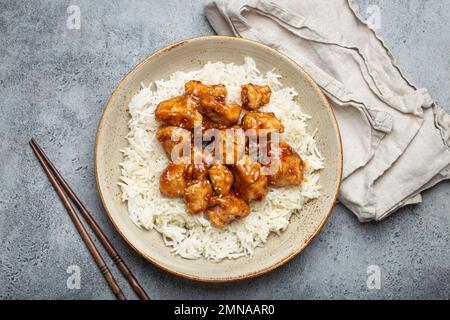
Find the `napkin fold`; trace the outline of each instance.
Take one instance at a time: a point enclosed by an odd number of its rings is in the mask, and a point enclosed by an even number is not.
[[[383,219],[403,206],[421,202],[421,192],[450,177],[450,115],[444,112],[432,99],[426,89],[418,89],[403,76],[392,55],[378,36],[364,21],[355,8],[352,0],[280,0],[276,1],[262,0],[216,0],[205,7],[205,14],[211,25],[218,34],[238,36],[262,42],[286,54],[303,66],[319,85],[327,96],[334,111],[341,131],[344,155],[343,181],[341,186],[339,200],[363,222]]]

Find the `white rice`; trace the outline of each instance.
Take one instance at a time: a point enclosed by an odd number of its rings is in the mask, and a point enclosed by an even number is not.
[[[161,233],[164,243],[171,248],[172,252],[188,259],[197,259],[203,257],[212,261],[219,261],[225,258],[235,259],[244,256],[251,256],[257,247],[263,246],[271,232],[279,234],[288,227],[291,215],[296,213],[308,200],[320,197],[319,170],[323,168],[323,159],[316,146],[314,134],[308,133],[307,121],[310,117],[303,113],[294,99],[297,94],[293,88],[283,88],[279,82],[280,76],[270,72],[262,75],[256,67],[254,60],[247,56],[243,65],[225,64],[221,62],[209,63],[199,70],[188,72],[176,72],[167,80],[156,81],[148,86],[143,85],[142,90],[134,96],[129,105],[130,119],[128,136],[129,146],[123,150],[124,160],[121,164],[121,177],[122,201],[127,202],[130,219],[139,227],[150,230],[154,229]],[[214,228],[203,214],[192,215],[187,212],[183,199],[166,198],[159,193],[159,178],[162,171],[168,163],[167,157],[155,136],[159,123],[155,120],[154,111],[159,102],[183,94],[185,82],[193,79],[199,80],[207,84],[225,83],[228,93],[227,102],[240,102],[240,85],[250,83],[270,86],[272,90],[271,102],[260,110],[274,112],[285,127],[285,133],[280,138],[290,144],[306,162],[305,180],[300,187],[282,188],[271,188],[266,197],[260,202],[251,202],[251,214],[243,220],[231,224],[223,229]]]

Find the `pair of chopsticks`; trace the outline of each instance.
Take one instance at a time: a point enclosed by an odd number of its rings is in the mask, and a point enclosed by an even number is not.
[[[96,263],[114,294],[118,300],[126,300],[125,296],[106,264],[103,258],[90,237],[82,223],[70,201],[72,200],[107,252],[124,276],[140,299],[145,300],[150,300],[150,298],[121,258],[116,250],[86,208],[67,183],[34,139],[30,139],[30,143],[31,147],[65,207],[71,219]]]

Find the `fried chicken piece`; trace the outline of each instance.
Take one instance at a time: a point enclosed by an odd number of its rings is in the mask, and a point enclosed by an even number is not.
[[[200,104],[199,111],[204,115],[208,117],[211,121],[224,126],[229,127],[235,125],[239,121],[241,110],[242,110],[240,106],[236,104],[229,104],[227,105],[217,100],[212,96],[206,96],[200,100]]]
[[[214,159],[219,162],[225,164],[229,165],[233,165],[237,163],[245,154],[246,141],[245,131],[239,126],[235,126],[228,129],[223,129],[218,132],[218,136],[215,137],[214,146]]]
[[[189,182],[191,178],[192,170],[186,162],[176,163],[170,163],[162,172],[160,179],[160,192],[164,195],[170,197],[182,197]]]
[[[201,99],[208,96],[211,96],[218,101],[224,102],[227,95],[227,91],[226,87],[222,84],[216,85],[206,85],[199,81],[191,80],[185,84],[185,95],[191,95],[197,98],[197,99]]]
[[[241,219],[249,215],[250,213],[250,207],[246,202],[235,195],[229,193],[222,197],[212,197],[209,203],[209,208],[205,212],[206,215],[211,221],[215,226],[220,228],[224,227],[233,221]]]
[[[208,170],[212,161],[212,156],[207,153],[207,151],[194,146],[191,151],[190,156],[181,158],[174,163],[170,163],[163,171],[160,178],[160,189],[161,193],[169,197],[180,197],[184,195],[185,191],[191,181],[204,180],[208,179]]]
[[[173,161],[177,158],[183,156],[183,147],[182,143],[187,144],[186,147],[187,147],[191,144],[192,138],[190,131],[183,129],[179,127],[171,126],[161,128],[156,132],[156,136],[158,140],[161,144],[167,155],[169,159]],[[172,155],[172,150],[177,146],[179,146],[179,151],[176,155]]]
[[[275,187],[297,186],[300,185],[303,179],[304,163],[299,155],[291,146],[284,142],[280,142],[279,147],[272,151],[272,154],[275,154],[273,161],[275,161],[275,173],[268,176],[269,184]]]
[[[234,180],[233,174],[231,172],[226,166],[221,164],[215,161],[209,169],[209,177],[211,181],[214,190],[218,195],[222,196],[228,194],[233,184]]]
[[[261,174],[262,166],[252,158],[246,154],[236,165],[233,169],[234,179],[234,189],[237,193],[241,197],[248,202],[255,200],[258,201],[262,200],[268,192],[268,178],[264,175]]]
[[[197,123],[200,125],[203,119],[203,117],[197,109],[197,104],[195,100],[190,97],[186,96],[180,96],[164,101],[160,102],[156,108],[155,115],[157,120],[164,122],[169,125],[173,126],[177,126],[185,129],[192,130]]]
[[[209,168],[213,160],[211,154],[206,150],[195,145],[192,149],[191,154],[189,161],[190,170],[192,174],[192,179],[196,180],[203,179],[207,178]]]
[[[278,118],[276,118],[275,114],[271,112],[261,112],[253,111],[245,114],[242,120],[242,126],[245,130],[250,129],[255,129],[257,135],[260,129],[264,129],[269,132],[273,132],[275,131],[280,133],[284,133],[284,127],[281,122]]]
[[[195,180],[190,183],[186,189],[184,195],[184,199],[188,209],[192,214],[196,214],[203,211],[207,209],[209,202],[213,192],[210,182],[206,179],[202,179],[200,180]]]
[[[269,86],[262,86],[251,84],[241,85],[241,99],[243,107],[249,110],[254,110],[259,108],[264,105],[268,104],[270,102],[271,90]]]
[[[268,149],[270,149],[271,143],[278,143],[279,136],[275,137],[274,135],[284,132],[284,127],[279,119],[276,118],[274,113],[270,112],[263,112],[253,111],[245,114],[242,120],[242,126],[246,131],[248,139],[248,153],[262,164],[267,164]]]
[[[209,118],[204,116],[202,124],[202,128],[205,130],[212,129],[226,129],[230,126],[223,124],[214,122]]]

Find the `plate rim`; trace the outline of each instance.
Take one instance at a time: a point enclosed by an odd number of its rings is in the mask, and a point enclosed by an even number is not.
[[[111,94],[102,113],[97,130],[94,151],[94,170],[97,189],[104,209],[111,223],[126,243],[145,259],[157,267],[171,274],[190,280],[209,283],[217,283],[236,282],[256,277],[270,272],[282,266],[287,263],[303,251],[310,243],[321,231],[329,218],[338,198],[340,186],[342,181],[343,165],[343,154],[341,134],[335,114],[330,105],[328,100],[322,90],[305,69],[290,57],[283,53],[262,43],[253,40],[230,36],[218,35],[209,35],[188,38],[166,46],[150,54],[133,67],[122,79]],[[313,87],[321,96],[332,117],[332,122],[337,134],[339,150],[339,162],[338,171],[339,179],[336,185],[335,191],[326,216],[321,223],[308,238],[299,249],[292,252],[282,259],[271,265],[256,271],[237,276],[227,277],[204,277],[188,274],[174,270],[156,261],[151,257],[137,249],[131,242],[122,232],[114,220],[108,209],[107,205],[101,190],[98,171],[98,151],[99,139],[107,112],[112,100],[125,81],[138,70],[141,66],[154,57],[186,43],[199,40],[212,38],[246,42],[254,45],[263,47],[277,54],[290,61],[303,71],[307,79]]]

